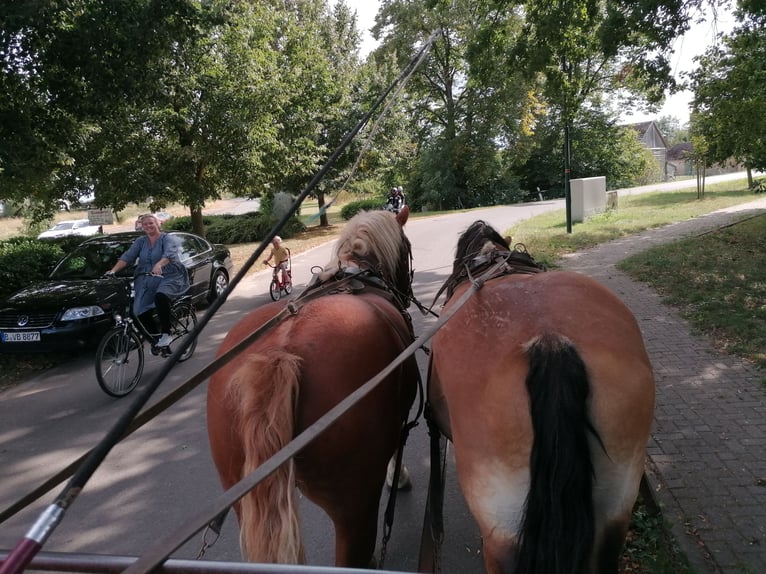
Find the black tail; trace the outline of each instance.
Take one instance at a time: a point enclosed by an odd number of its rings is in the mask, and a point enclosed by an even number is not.
[[[588,442],[588,432],[598,436],[589,419],[587,406],[589,383],[585,365],[570,340],[554,335],[544,335],[527,349],[530,366],[526,381],[529,397],[534,436],[530,462],[530,485],[522,527],[517,572],[528,574],[576,574],[588,572],[594,537],[593,483],[594,479],[593,464]]]

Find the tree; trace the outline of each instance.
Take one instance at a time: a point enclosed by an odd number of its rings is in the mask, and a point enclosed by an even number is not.
[[[161,79],[136,107],[127,98],[98,118],[100,130],[88,143],[89,168],[102,195],[115,210],[151,196],[153,210],[175,201],[189,207],[194,231],[203,235],[202,210],[207,200],[217,198],[225,191],[232,191],[237,195],[259,195],[261,184],[272,176],[264,161],[278,149],[277,130],[272,110],[280,108],[286,100],[279,73],[278,60],[273,38],[277,13],[267,4],[236,3],[229,6],[212,6],[197,16],[198,29],[176,39],[160,65],[165,71]]]
[[[73,200],[91,190],[92,182],[80,155],[99,126],[93,118],[103,114],[117,102],[128,98],[139,106],[143,95],[162,78],[165,68],[159,65],[176,38],[190,35],[197,25],[196,9],[184,0],[93,3],[82,0],[65,4],[18,2],[5,4],[0,15],[0,151],[0,198],[30,203],[37,219],[51,213],[62,198]]]
[[[563,178],[567,209],[567,230],[571,232],[571,205],[569,193],[571,150],[569,130],[591,95],[613,91],[634,99],[636,94],[650,102],[658,102],[666,89],[676,88],[666,56],[671,40],[688,29],[692,11],[705,0],[648,0],[642,1],[608,0],[530,0],[522,3],[525,14],[524,30],[510,60],[514,68],[523,67],[529,76],[543,75],[545,79],[543,92],[546,100],[557,111],[563,133]],[[722,3],[714,0],[710,4]]]
[[[423,42],[437,32],[428,57],[410,78],[403,104],[410,118],[410,130],[419,156],[409,177],[410,200],[416,205],[428,205],[445,209],[485,205],[508,199],[510,190],[502,156],[502,149],[516,138],[521,127],[519,120],[529,103],[527,89],[519,79],[499,65],[503,50],[488,50],[489,43],[506,45],[518,27],[518,17],[511,10],[493,14],[491,3],[462,0],[454,2],[383,0],[373,32],[385,35],[374,56],[381,62],[388,57],[394,56],[402,69]]]
[[[652,153],[639,141],[635,130],[617,125],[616,120],[597,108],[589,107],[578,115],[570,131],[572,145],[571,178],[580,178],[602,176],[606,178],[607,189],[616,189],[649,183],[656,179],[658,168]],[[561,150],[563,146],[563,134],[560,128],[561,121],[551,115],[542,119],[533,138],[535,145],[528,161],[524,167],[523,187],[529,190],[542,189],[547,197],[560,197],[564,195],[560,183],[562,164]]]
[[[705,164],[723,163],[732,158],[746,166],[752,180],[751,169],[766,170],[766,118],[763,111],[766,107],[766,85],[763,80],[766,75],[766,34],[764,26],[766,15],[749,18],[744,11],[738,11],[738,17],[741,23],[730,35],[722,37],[720,45],[710,49],[699,59],[699,66],[691,75],[691,86],[694,93],[692,104],[692,133],[697,138],[703,139],[706,145]]]
[[[0,196],[34,197],[50,213],[56,199],[76,188],[96,189],[97,203],[119,210],[129,203],[150,200],[153,210],[175,201],[189,207],[195,232],[204,233],[201,216],[204,203],[226,192],[249,196],[290,188],[311,175],[327,155],[333,138],[348,121],[348,80],[338,81],[350,68],[331,58],[331,50],[352,62],[358,37],[346,11],[336,29],[321,0],[295,0],[291,2],[198,2],[191,0],[117,0],[109,3],[81,0],[73,6],[54,5],[39,16],[22,8],[2,17],[5,70],[0,102],[11,102],[8,119],[20,126],[0,133],[0,149],[23,150],[0,155]]]
[[[306,186],[363,115],[363,95],[356,87],[359,81],[359,50],[360,38],[353,15],[344,2],[338,2],[331,12],[327,13],[324,0],[292,0],[292,8],[282,12],[280,27],[280,67],[287,102],[276,115],[280,127],[278,133],[279,150],[270,157],[271,171],[275,174],[274,189],[297,193]],[[314,190],[320,210],[320,225],[330,225],[326,213],[321,209],[325,204],[325,192],[339,189],[344,178],[344,171],[351,165],[359,145],[348,148]]]
[[[689,134],[688,125],[682,126],[679,119],[673,116],[662,116],[655,120],[657,127],[662,134],[668,146],[671,147],[676,144],[689,140]]]

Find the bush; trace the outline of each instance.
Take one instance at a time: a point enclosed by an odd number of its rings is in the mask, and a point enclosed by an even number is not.
[[[62,250],[64,254],[70,253],[72,251],[88,238],[81,236],[70,235],[57,238],[54,238],[39,240],[41,243],[57,245]]]
[[[386,200],[376,199],[364,199],[351,202],[343,206],[340,213],[344,220],[348,220],[361,211],[366,211],[381,210]]]
[[[5,297],[22,288],[36,281],[45,279],[58,261],[65,255],[65,251],[57,243],[40,241],[36,239],[17,237],[0,242],[0,297]]]
[[[175,217],[166,222],[162,226],[162,231],[171,231],[171,230],[187,232],[193,232],[192,225],[192,221],[190,216],[178,216],[180,217]],[[214,219],[222,216],[203,216],[203,224],[207,230],[212,224],[214,226]]]
[[[257,211],[238,215],[227,214],[202,217],[205,228],[205,235],[209,242],[226,244],[249,243],[260,242],[276,224],[278,220]],[[164,230],[192,231],[191,217],[187,216],[172,219],[164,226]],[[304,224],[297,218],[293,216],[283,228],[280,233],[284,238],[288,238],[306,229]]]

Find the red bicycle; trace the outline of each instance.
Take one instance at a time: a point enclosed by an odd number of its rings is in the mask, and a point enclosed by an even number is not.
[[[286,296],[292,293],[292,289],[291,260],[289,248],[287,249],[288,257],[286,264],[286,269],[284,275],[286,280],[282,281],[281,265],[273,265],[269,263],[264,263],[273,269],[272,278],[269,289],[270,295],[273,301],[277,301],[280,299],[283,292]]]

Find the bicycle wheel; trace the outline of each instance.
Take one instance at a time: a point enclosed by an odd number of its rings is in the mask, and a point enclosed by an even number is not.
[[[131,392],[137,385],[142,375],[144,364],[144,355],[143,344],[137,333],[124,327],[118,327],[109,331],[102,339],[97,349],[95,365],[98,384],[104,392],[113,397],[122,397]]]
[[[193,306],[187,303],[183,303],[174,307],[172,311],[171,322],[171,334],[173,338],[173,344],[182,344],[185,340],[192,332],[196,326],[197,322],[196,314]],[[194,352],[198,340],[194,338],[178,360],[182,362],[190,358]]]
[[[270,285],[270,295],[273,301],[277,301],[280,299],[281,293],[280,287],[279,283],[277,279],[273,279]]]
[[[284,286],[284,292],[288,295],[290,295],[292,291],[292,283],[291,278],[288,277],[287,281]]]

